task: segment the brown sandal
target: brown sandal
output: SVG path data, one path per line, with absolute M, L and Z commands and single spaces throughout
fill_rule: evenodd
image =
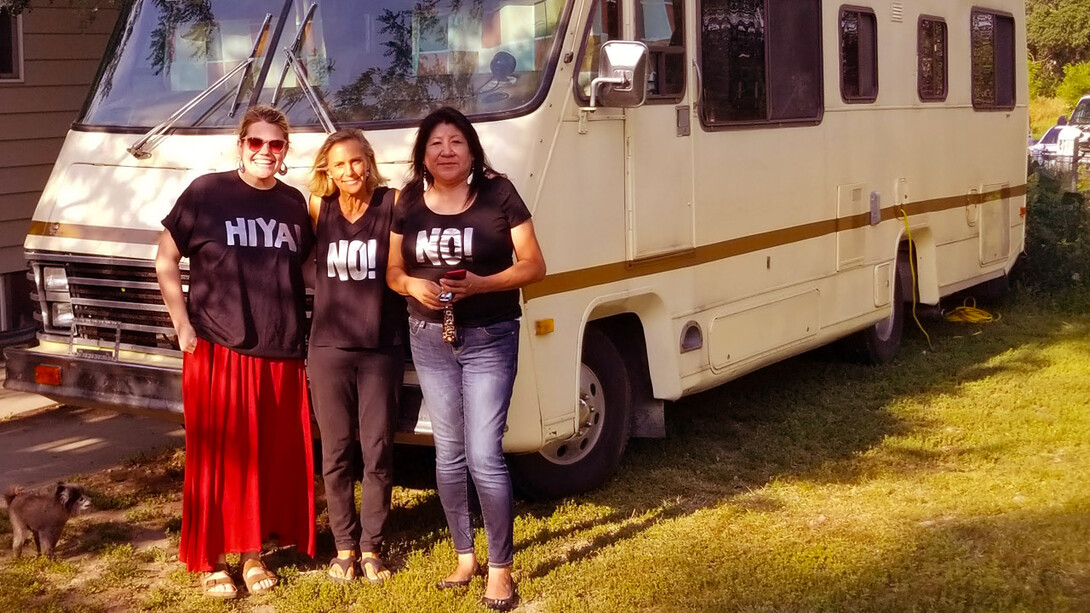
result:
M 261 595 L 269 592 L 278 585 L 278 578 L 258 559 L 250 559 L 243 562 L 242 577 L 248 591 L 254 595 Z M 266 580 L 273 580 L 272 585 L 262 588 L 254 587 L 259 583 Z
M 205 574 L 201 580 L 201 587 L 206 597 L 222 600 L 231 600 L 237 598 L 239 594 L 234 581 L 225 570 L 217 570 Z M 215 588 L 221 585 L 229 585 L 234 589 L 228 590 L 216 590 Z

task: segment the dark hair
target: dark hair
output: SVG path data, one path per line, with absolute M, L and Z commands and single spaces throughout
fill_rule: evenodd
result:
M 442 124 L 448 124 L 459 130 L 465 137 L 472 159 L 471 175 L 472 179 L 469 185 L 469 198 L 472 199 L 485 179 L 499 174 L 488 163 L 478 134 L 466 116 L 453 107 L 445 106 L 434 111 L 421 120 L 412 150 L 411 167 L 412 175 L 405 188 L 406 195 L 413 195 L 424 192 L 424 179 L 431 180 L 424 163 L 425 154 L 428 140 L 436 127 Z

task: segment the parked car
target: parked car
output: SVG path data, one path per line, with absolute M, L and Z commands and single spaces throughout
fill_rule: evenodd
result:
M 1090 95 L 1085 95 L 1079 101 L 1059 135 L 1057 144 L 1058 148 L 1058 154 L 1068 159 L 1073 159 L 1077 149 L 1081 164 L 1090 164 Z
M 1044 163 L 1054 158 L 1059 152 L 1059 136 L 1064 127 L 1063 125 L 1056 125 L 1047 130 L 1040 140 L 1033 144 L 1029 148 L 1030 154 L 1034 162 L 1039 164 Z

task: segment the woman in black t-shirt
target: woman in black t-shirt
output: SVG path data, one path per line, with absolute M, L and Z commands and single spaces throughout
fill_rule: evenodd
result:
M 514 608 L 517 598 L 510 568 L 513 562 L 513 497 L 510 478 L 502 452 L 502 441 L 517 365 L 520 310 L 518 289 L 544 277 L 545 265 L 528 210 L 509 180 L 490 169 L 475 129 L 461 112 L 446 106 L 430 114 L 421 123 L 413 149 L 412 164 L 413 177 L 404 190 L 391 233 L 387 281 L 394 290 L 408 297 L 410 346 L 414 365 L 431 419 L 435 445 L 437 486 L 458 557 L 456 569 L 437 584 L 440 589 L 466 586 L 480 568 L 475 556 L 468 490 L 470 477 L 478 495 L 488 539 L 489 569 L 483 604 L 498 611 Z
M 275 533 L 281 545 L 294 544 L 311 556 L 315 555 L 315 533 L 312 442 L 304 365 L 305 321 L 303 266 L 315 243 L 302 193 L 276 179 L 277 172 L 284 173 L 289 131 L 285 115 L 272 107 L 256 106 L 248 109 L 240 125 L 238 145 L 239 169 L 200 176 L 188 186 L 164 220 L 155 271 L 183 353 L 182 387 L 186 438 L 185 478 L 179 559 L 192 571 L 205 571 L 202 586 L 209 598 L 234 599 L 239 593 L 226 565 L 225 553 L 241 553 L 241 578 L 251 594 L 271 591 L 278 579 L 260 561 L 262 542 Z M 189 258 L 188 297 L 183 293 L 180 258 Z
M 385 275 L 389 250 L 388 241 L 397 191 L 383 186 L 373 149 L 360 129 L 343 129 L 330 135 L 318 151 L 312 173 L 310 211 L 317 238 L 314 306 L 307 364 L 323 452 L 323 474 L 329 521 L 338 552 L 326 572 L 335 581 L 355 580 L 359 570 L 370 583 L 381 583 L 391 576 L 380 556 L 392 492 L 392 449 L 398 397 L 404 369 L 405 300 L 386 286 Z M 354 495 L 354 480 L 359 468 L 362 472 L 360 509 L 357 517 Z M 358 429 L 362 466 L 357 466 L 354 430 Z

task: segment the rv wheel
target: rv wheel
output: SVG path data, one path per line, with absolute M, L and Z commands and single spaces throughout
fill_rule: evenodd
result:
M 901 342 L 903 331 L 904 308 L 902 284 L 895 277 L 891 314 L 885 319 L 845 339 L 846 347 L 850 357 L 867 364 L 876 365 L 887 363 L 896 355 Z
M 585 332 L 579 383 L 579 430 L 570 438 L 550 443 L 538 453 L 511 456 L 509 462 L 515 484 L 521 493 L 532 498 L 557 498 L 586 492 L 605 483 L 615 472 L 628 439 L 631 398 L 624 361 L 614 345 L 605 334 L 589 326 Z

